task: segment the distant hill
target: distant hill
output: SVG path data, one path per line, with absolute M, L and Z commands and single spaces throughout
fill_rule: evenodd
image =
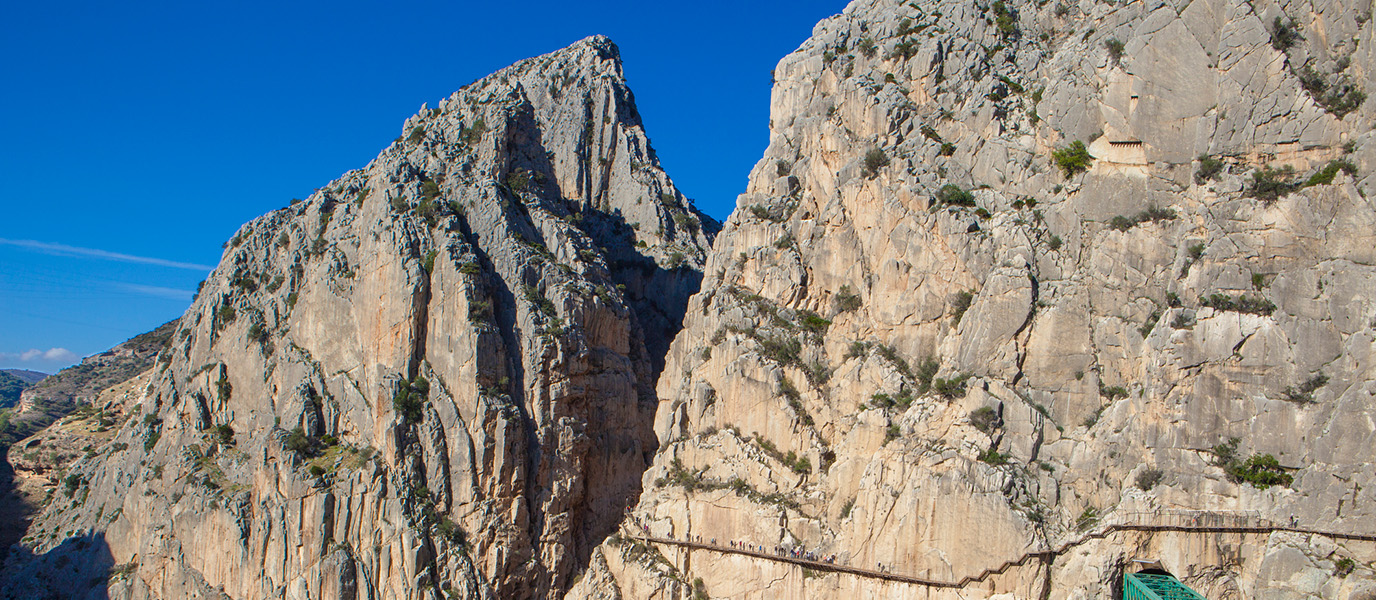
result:
M 0 373 L 4 373 L 19 379 L 29 385 L 35 384 L 49 376 L 49 374 L 36 371 L 20 369 L 0 369 Z
M 17 403 L 23 390 L 28 388 L 31 384 L 6 371 L 0 371 L 0 408 L 7 408 Z
M 151 366 L 158 353 L 170 343 L 176 321 L 171 321 L 154 330 L 134 337 L 106 351 L 83 359 L 81 363 L 69 367 L 22 390 L 17 404 L 13 400 L 0 401 L 0 446 L 22 439 L 72 411 L 79 403 L 91 401 L 104 389 L 133 377 Z

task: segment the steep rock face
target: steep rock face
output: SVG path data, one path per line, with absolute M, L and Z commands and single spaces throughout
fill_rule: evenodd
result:
M 624 81 L 616 46 L 600 36 L 499 71 L 406 120 L 401 137 L 364 169 L 347 173 L 305 200 L 245 224 L 177 327 L 176 340 L 133 417 L 98 455 L 71 466 L 80 483 L 70 498 L 57 497 L 30 532 L 34 556 L 16 557 L 10 571 L 52 574 L 74 556 L 115 567 L 107 589 L 112 597 L 352 598 L 557 597 L 639 492 L 640 476 L 654 452 L 655 380 L 719 225 L 692 208 L 658 165 Z M 13 578 L 7 591 L 21 597 L 35 593 L 32 577 Z
M 911 2 L 859 0 L 826 22 L 775 70 L 770 145 L 719 239 L 659 382 L 658 453 L 626 531 L 811 551 L 846 564 L 952 581 L 1073 539 L 1107 521 L 1166 519 L 1164 510 L 1246 511 L 1248 517 L 1327 530 L 1375 532 L 1376 385 L 1375 208 L 1368 198 L 1373 107 L 1353 90 L 1372 89 L 1374 28 L 1368 3 L 1204 0 L 1133 3 Z M 600 548 L 574 594 L 607 598 L 672 598 L 699 591 L 713 597 L 1108 597 L 1131 558 L 1155 559 L 1211 597 L 1364 598 L 1373 591 L 1371 546 L 1287 533 L 1249 536 L 1125 533 L 1081 545 L 1047 563 L 1035 560 L 963 590 L 941 590 L 840 574 L 814 573 L 758 559 L 615 539 Z M 1276 468 L 1243 463 L 1270 454 Z M 1292 484 L 1264 486 L 1268 474 Z

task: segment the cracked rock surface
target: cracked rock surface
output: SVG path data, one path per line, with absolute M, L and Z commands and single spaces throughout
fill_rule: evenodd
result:
M 1054 548 L 1103 522 L 1171 510 L 1235 511 L 1277 523 L 1361 533 L 1376 531 L 1376 208 L 1368 197 L 1373 164 L 1370 103 L 1345 108 L 1331 91 L 1348 84 L 1372 90 L 1374 28 L 1368 3 L 1162 0 L 1143 2 L 855 2 L 814 29 L 812 37 L 775 68 L 770 143 L 709 258 L 660 380 L 655 430 L 660 446 L 626 530 L 806 549 L 844 563 L 955 582 L 1037 550 Z M 1048 562 L 1031 561 L 963 590 L 928 589 L 705 551 L 650 547 L 616 536 L 595 552 L 577 598 L 679 598 L 700 589 L 713 598 L 1108 598 L 1132 559 L 1155 559 L 1210 598 L 1371 598 L 1372 544 L 1288 533 L 1236 535 L 1122 533 L 1086 543 Z M 1273 456 L 1289 485 L 1253 485 L 1235 475 L 1250 457 Z M 1082 142 L 1092 159 L 1067 177 L 1052 153 Z M 1253 195 L 1264 169 L 1295 169 L 1277 180 L 1304 185 Z M 1275 22 L 1300 33 L 1290 46 L 1276 42 Z

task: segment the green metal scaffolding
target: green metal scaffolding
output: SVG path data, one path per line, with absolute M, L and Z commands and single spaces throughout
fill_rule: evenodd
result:
M 1145 573 L 1129 573 L 1124 575 L 1124 585 L 1123 600 L 1206 600 L 1202 595 L 1187 587 L 1173 576 L 1163 574 Z

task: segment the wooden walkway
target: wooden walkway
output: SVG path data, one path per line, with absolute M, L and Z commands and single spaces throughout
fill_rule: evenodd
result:
M 737 547 L 716 545 L 707 543 L 650 536 L 634 533 L 628 536 L 645 543 L 669 545 L 690 549 L 737 555 L 791 564 L 814 570 L 847 574 L 875 579 L 939 588 L 957 589 L 982 582 L 991 576 L 1003 573 L 1010 568 L 1024 565 L 1030 560 L 1050 561 L 1071 549 L 1091 540 L 1102 539 L 1114 533 L 1122 531 L 1247 534 L 1265 534 L 1284 532 L 1322 536 L 1337 540 L 1376 542 L 1376 534 L 1361 534 L 1311 529 L 1302 527 L 1279 525 L 1257 518 L 1243 515 L 1198 511 L 1171 513 L 1138 513 L 1153 516 L 1152 522 L 1130 521 L 1107 524 L 1052 549 L 1028 552 L 1017 558 L 957 581 L 946 581 L 783 555 Z

